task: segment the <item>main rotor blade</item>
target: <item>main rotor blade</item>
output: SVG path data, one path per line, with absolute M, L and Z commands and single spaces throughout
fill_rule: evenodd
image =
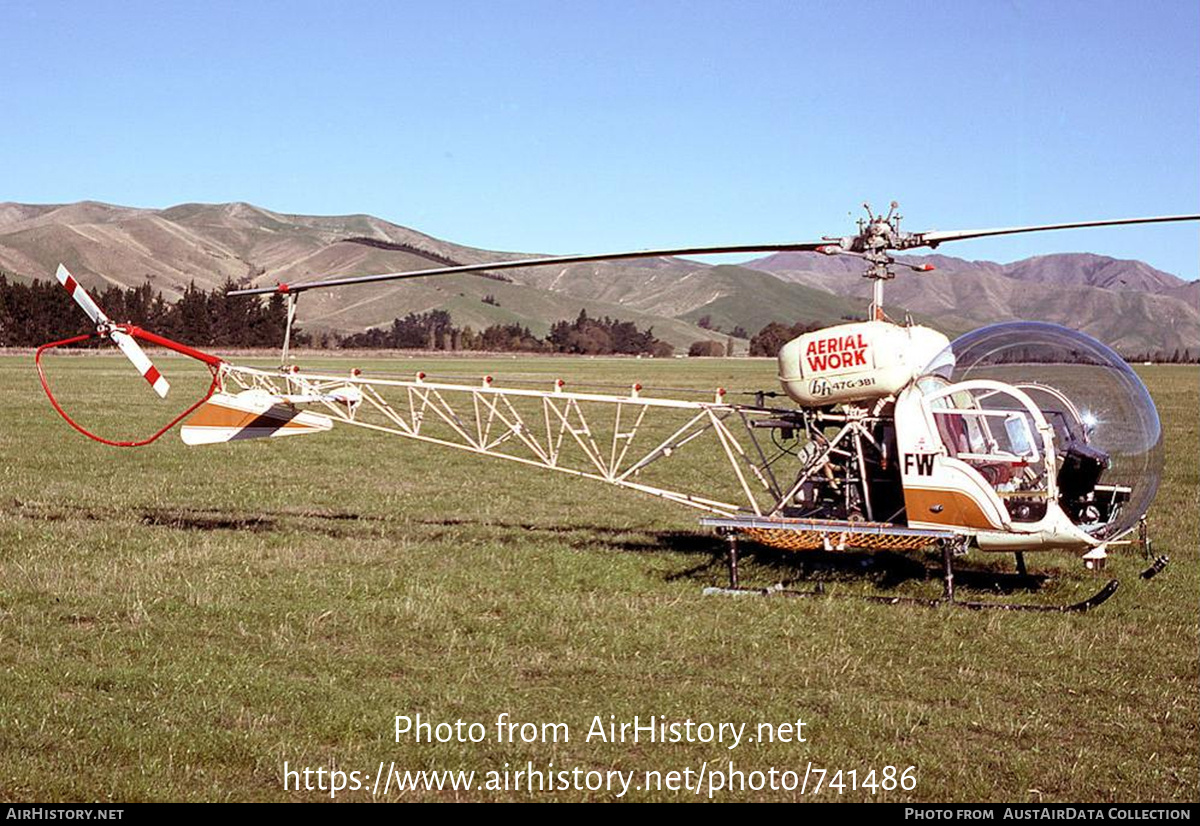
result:
M 627 251 L 614 253 L 559 256 L 444 267 L 422 270 L 341 278 L 297 284 L 281 284 L 275 287 L 252 288 L 232 291 L 228 295 L 258 295 L 274 293 L 297 293 L 309 290 L 356 284 L 443 275 L 550 265 L 687 255 L 759 252 L 812 251 L 835 242 L 821 241 L 774 244 L 676 248 L 652 250 Z
M 927 245 L 933 248 L 945 241 L 970 239 L 974 238 L 1031 232 L 1065 229 L 1135 224 L 1159 223 L 1200 220 L 1200 215 L 1177 215 L 1170 216 L 1117 219 L 1004 228 L 951 231 L 934 231 L 915 234 L 921 240 L 913 246 Z

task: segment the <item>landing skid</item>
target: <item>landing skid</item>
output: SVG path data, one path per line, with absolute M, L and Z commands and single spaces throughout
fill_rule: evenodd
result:
M 1068 613 L 1073 612 L 1085 612 L 1098 606 L 1118 591 L 1119 584 L 1118 580 L 1113 579 L 1108 581 L 1097 593 L 1077 603 L 1064 605 L 1050 605 L 1018 603 L 959 602 L 951 600 L 952 604 L 958 607 L 980 610 L 985 609 L 1013 610 Z
M 729 547 L 727 558 L 730 581 L 729 587 L 708 587 L 702 592 L 706 595 L 750 596 L 778 596 L 798 598 L 812 598 L 833 596 L 850 597 L 883 604 L 912 604 L 935 608 L 944 606 L 970 609 L 1070 613 L 1082 613 L 1097 607 L 1118 591 L 1119 580 L 1110 580 L 1097 592 L 1084 600 L 1071 604 L 1057 605 L 1022 603 L 1001 603 L 974 601 L 962 601 L 955 598 L 953 562 L 956 548 L 953 542 L 943 541 L 943 596 L 937 599 L 925 599 L 910 597 L 861 596 L 829 593 L 821 586 L 805 591 L 786 588 L 781 583 L 767 588 L 749 588 L 740 586 L 738 570 L 738 534 L 731 531 L 724 535 Z M 1166 566 L 1166 561 L 1160 558 L 1151 569 L 1156 573 Z
M 1140 578 L 1144 580 L 1151 579 L 1164 570 L 1170 560 L 1169 556 L 1165 555 L 1161 555 L 1155 559 L 1153 563 L 1147 568 L 1140 573 Z
M 830 597 L 849 597 L 882 604 L 911 604 L 934 608 L 945 606 L 977 610 L 996 610 L 1077 613 L 1088 611 L 1102 604 L 1118 590 L 1119 580 L 1110 580 L 1100 591 L 1084 600 L 1069 605 L 1051 605 L 1020 603 L 994 603 L 948 599 L 926 599 L 905 597 L 859 596 L 843 594 L 832 594 L 819 587 L 811 591 L 801 591 L 784 588 L 781 583 L 767 588 L 723 587 L 708 587 L 703 590 L 704 595 L 742 596 L 779 596 L 801 598 Z

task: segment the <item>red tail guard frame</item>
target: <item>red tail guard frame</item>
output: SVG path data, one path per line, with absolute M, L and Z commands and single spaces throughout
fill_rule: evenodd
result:
M 203 352 L 129 324 L 115 324 L 112 328 L 148 343 L 158 345 L 202 362 L 210 369 L 212 380 L 205 394 L 185 410 L 148 438 L 138 441 L 125 441 L 111 440 L 90 432 L 71 418 L 57 400 L 51 390 L 40 359 L 44 351 L 85 341 L 103 335 L 99 333 L 84 334 L 42 345 L 36 351 L 35 360 L 41 384 L 55 411 L 73 428 L 87 437 L 103 444 L 118 447 L 137 447 L 147 445 L 155 441 L 202 405 L 220 388 L 221 366 L 225 363 L 219 357 Z

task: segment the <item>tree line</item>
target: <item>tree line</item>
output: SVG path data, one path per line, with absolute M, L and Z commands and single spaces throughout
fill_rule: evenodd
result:
M 653 335 L 652 328 L 641 330 L 634 323 L 608 318 L 591 318 L 584 309 L 574 321 L 563 320 L 553 324 L 547 337 L 539 337 L 520 324 L 495 324 L 476 332 L 471 326 L 454 327 L 449 313 L 442 310 L 432 310 L 395 319 L 389 328 L 378 328 L 325 342 L 326 346 L 347 348 L 398 349 L 421 349 L 455 351 L 484 351 L 605 355 L 646 355 L 664 357 L 672 355 L 673 347 Z
M 309 334 L 293 324 L 291 341 L 294 345 L 330 348 L 417 349 L 548 353 L 649 355 L 663 357 L 673 355 L 672 346 L 632 323 L 609 318 L 591 318 L 584 309 L 574 321 L 557 321 L 545 337 L 536 336 L 526 325 L 497 324 L 478 331 L 453 325 L 449 312 L 436 310 L 396 318 L 390 326 L 345 336 L 334 333 Z M 285 298 L 276 292 L 265 300 L 227 295 L 238 286 L 230 281 L 209 292 L 190 284 L 178 301 L 169 302 L 148 283 L 136 288 L 109 287 L 92 295 L 111 320 L 132 324 L 197 347 L 279 347 L 286 329 L 287 309 Z M 18 282 L 0 271 L 0 347 L 31 347 L 93 331 L 93 325 L 57 281 Z
M 237 287 L 230 281 L 217 290 L 205 291 L 191 283 L 178 300 L 170 303 L 148 283 L 136 288 L 111 287 L 91 294 L 108 317 L 120 323 L 130 323 L 162 335 L 197 346 L 253 347 L 280 346 L 286 325 L 286 303 L 281 295 L 273 294 L 265 301 L 228 296 L 228 292 Z M 34 280 L 29 284 L 13 281 L 0 272 L 0 347 L 36 346 L 94 331 L 92 323 L 57 281 Z
M 1200 363 L 1200 351 L 1194 352 L 1187 348 L 1177 348 L 1172 352 L 1165 350 L 1148 351 L 1123 356 L 1127 362 L 1140 363 L 1144 362 L 1186 364 Z

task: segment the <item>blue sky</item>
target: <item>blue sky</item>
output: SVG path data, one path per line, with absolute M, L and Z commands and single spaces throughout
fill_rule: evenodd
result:
M 492 249 L 563 253 L 678 245 L 775 242 L 851 232 L 862 201 L 900 200 L 908 229 L 953 229 L 1200 211 L 1200 5 L 1192 0 L 1164 2 L 684 2 L 664 0 L 438 2 L 34 2 L 0 2 L 0 200 L 47 203 L 92 199 L 140 207 L 241 200 L 279 211 L 316 214 L 369 213 L 452 241 Z M 1200 277 L 1200 230 L 1191 225 L 1057 233 L 962 243 L 939 251 L 964 257 L 1005 261 L 1056 251 L 1087 251 L 1142 260 L 1188 279 Z

